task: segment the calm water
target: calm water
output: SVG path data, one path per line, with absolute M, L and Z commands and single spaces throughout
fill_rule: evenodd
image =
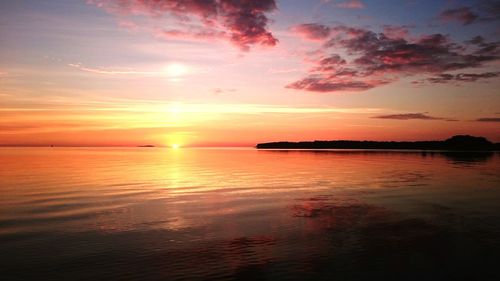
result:
M 116 149 L 102 148 L 1 148 L 0 153 L 0 274 L 2 280 L 351 280 L 382 278 L 388 280 L 500 280 L 500 156 L 496 154 L 426 154 L 411 152 L 367 152 L 259 151 L 251 149 L 173 149 L 145 148 Z

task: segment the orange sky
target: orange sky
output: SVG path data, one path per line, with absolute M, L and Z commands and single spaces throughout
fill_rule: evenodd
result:
M 5 1 L 0 4 L 0 37 L 0 145 L 113 146 L 133 146 L 149 144 L 160 146 L 252 146 L 259 142 L 286 140 L 346 139 L 359 140 L 413 140 L 444 139 L 456 134 L 485 136 L 493 141 L 500 141 L 500 56 L 498 21 L 472 2 L 425 1 L 397 6 L 377 1 L 356 1 L 357 5 L 336 1 L 260 1 L 230 5 L 215 0 L 213 9 L 187 2 L 166 1 L 162 7 L 131 1 L 119 6 L 116 1 Z M 470 18 L 453 14 L 456 7 L 465 7 Z M 416 5 L 412 14 L 407 5 Z M 250 15 L 242 18 L 234 18 L 240 14 Z

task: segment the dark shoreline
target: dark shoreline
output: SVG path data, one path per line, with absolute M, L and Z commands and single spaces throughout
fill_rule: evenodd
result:
M 400 142 L 392 141 L 355 141 L 347 140 L 325 141 L 318 141 L 286 142 L 287 141 L 279 142 L 260 143 L 256 145 L 256 149 L 353 149 L 376 150 L 409 150 L 432 151 L 500 151 L 500 143 L 493 143 L 482 137 L 476 137 L 463 135 L 455 136 L 443 141 L 416 141 L 412 142 L 404 141 Z

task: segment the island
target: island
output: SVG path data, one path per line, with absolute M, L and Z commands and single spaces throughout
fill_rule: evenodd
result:
M 327 141 L 321 140 L 310 141 L 292 142 L 283 141 L 279 142 L 260 143 L 256 145 L 256 149 L 364 149 L 397 150 L 442 150 L 465 151 L 500 151 L 500 143 L 494 143 L 483 137 L 478 137 L 467 135 L 457 135 L 442 141 L 364 141 L 342 140 Z
M 153 148 L 156 146 L 152 145 L 140 145 L 137 147 L 148 148 Z

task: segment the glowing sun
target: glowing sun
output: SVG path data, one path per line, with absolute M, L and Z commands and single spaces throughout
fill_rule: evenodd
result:
M 186 75 L 189 71 L 188 67 L 186 65 L 178 63 L 170 63 L 164 70 L 165 74 L 170 77 L 181 77 Z

